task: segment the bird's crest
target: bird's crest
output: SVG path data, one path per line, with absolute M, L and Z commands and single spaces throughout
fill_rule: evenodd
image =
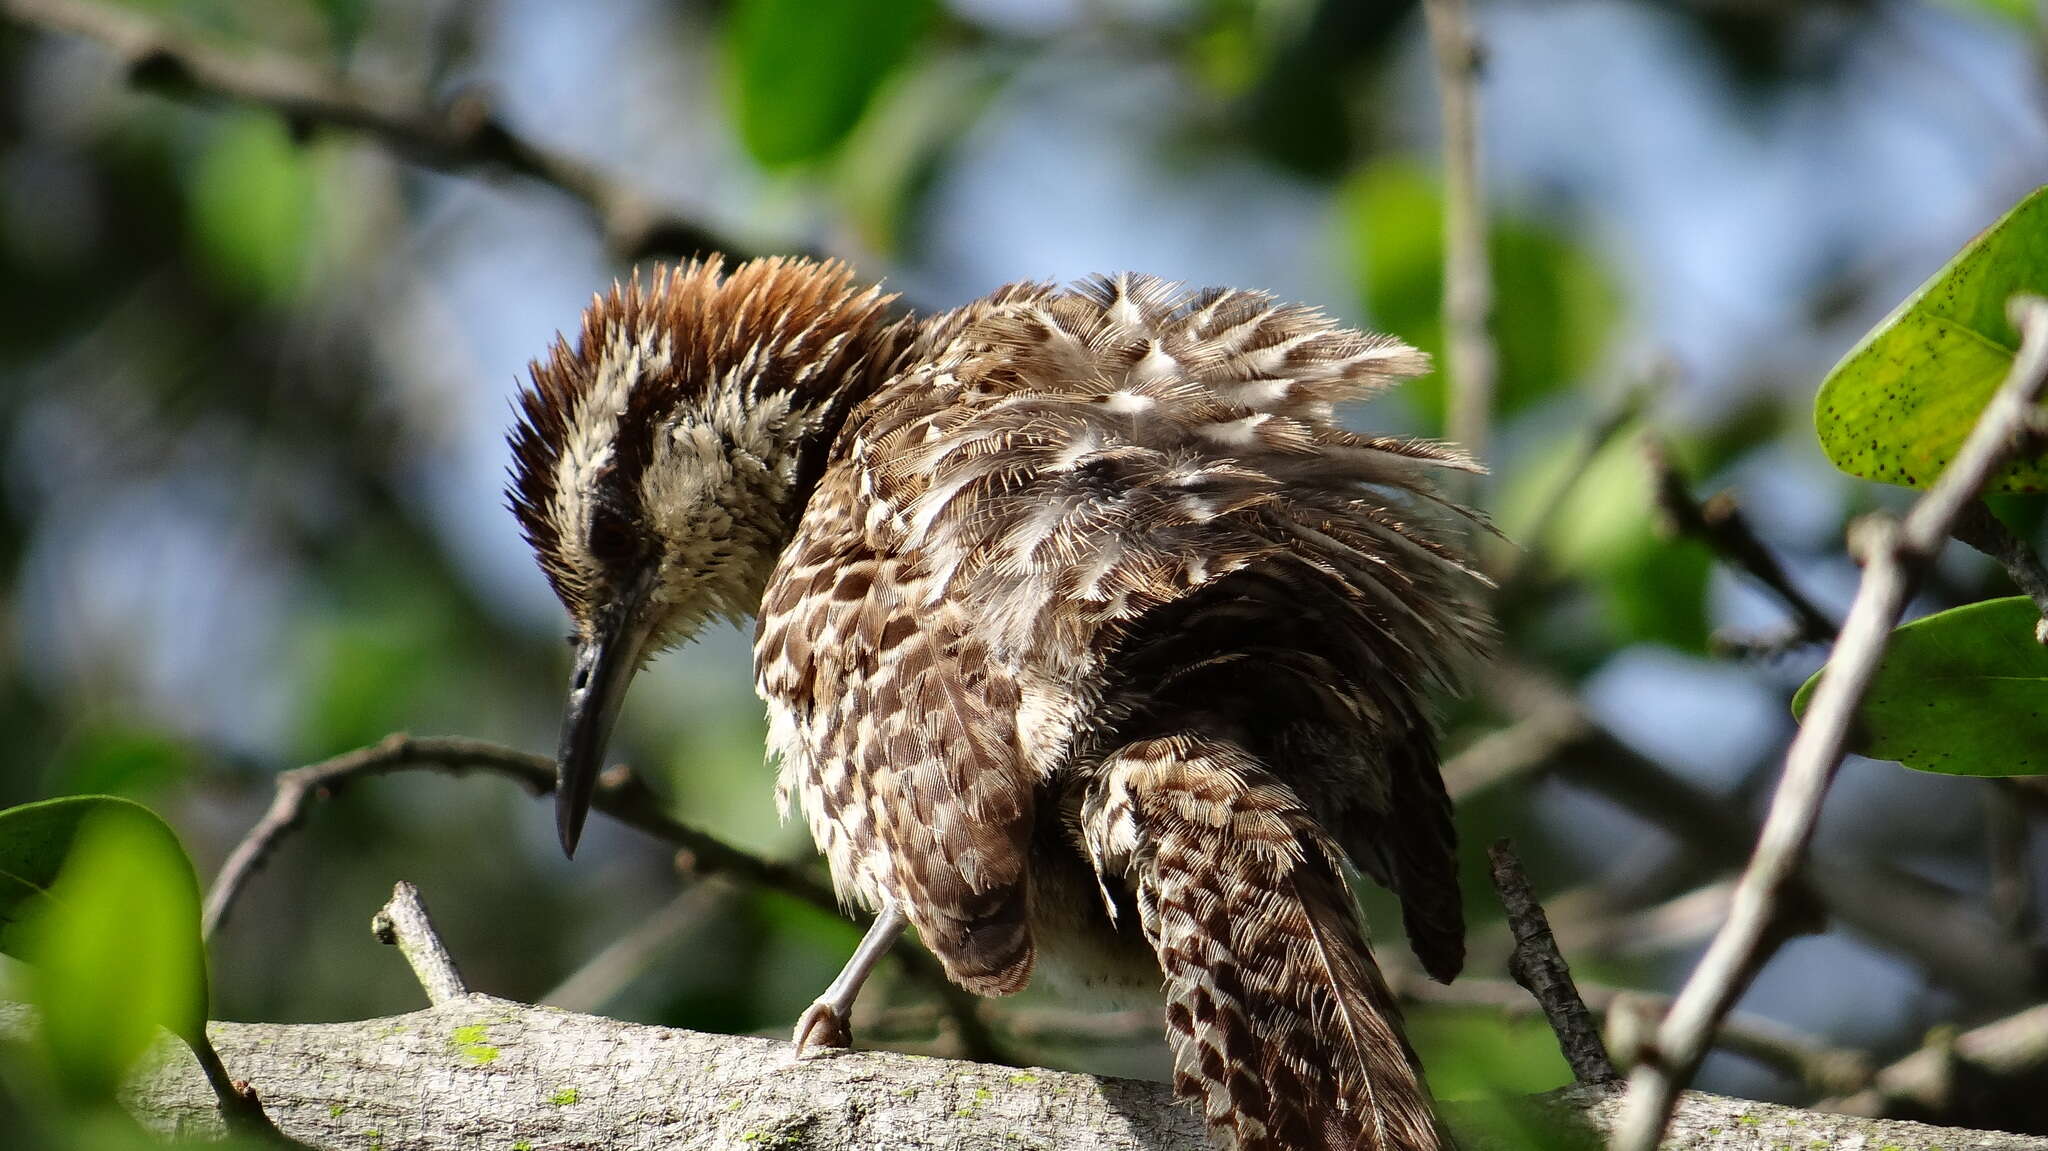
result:
M 783 422 L 771 432 L 792 442 L 761 445 L 771 469 L 793 470 L 798 439 L 815 428 L 822 410 L 844 410 L 846 383 L 877 350 L 865 335 L 878 331 L 890 298 L 876 288 L 856 289 L 844 263 L 771 258 L 747 261 L 725 274 L 723 257 L 714 256 L 671 267 L 657 265 L 644 282 L 639 272 L 592 300 L 575 342 L 559 334 L 547 356 L 530 364 L 531 381 L 518 398 L 508 502 L 558 594 L 573 610 L 602 576 L 647 558 L 639 553 L 658 543 L 647 530 L 643 491 L 661 436 L 694 419 L 729 447 L 742 425 L 770 416 Z

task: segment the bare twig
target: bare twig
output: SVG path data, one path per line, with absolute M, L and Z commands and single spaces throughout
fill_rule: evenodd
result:
M 2036 953 L 2004 936 L 1992 922 L 1948 890 L 1882 859 L 1837 862 L 1826 858 L 1805 860 L 1801 884 L 1780 899 L 1780 915 L 1793 924 L 1812 923 L 1828 913 L 1879 946 L 1908 957 L 1931 977 L 1987 1003 L 2010 1006 L 2039 990 Z M 1756 825 L 1739 809 L 1630 747 L 1590 717 L 1567 686 L 1534 669 L 1500 661 L 1482 683 L 1491 703 L 1513 717 L 1574 712 L 1584 718 L 1586 738 L 1561 748 L 1550 770 L 1559 780 L 1597 793 L 1673 835 L 1713 867 L 1741 868 L 1756 838 Z
M 1713 1038 L 1716 1047 L 1774 1069 L 1820 1093 L 1840 1095 L 1860 1089 L 1872 1080 L 1871 1060 L 1865 1052 L 1827 1046 L 1816 1039 L 1768 1019 L 1736 1013 L 1725 1019 Z M 1485 1010 L 1515 1020 L 1546 1018 L 1542 1008 L 1523 987 L 1507 980 L 1462 976 L 1452 984 L 1439 984 L 1414 970 L 1391 966 L 1386 973 L 1391 989 L 1404 1003 L 1450 1010 Z M 1657 1019 L 1669 1008 L 1670 997 L 1648 992 L 1577 981 L 1587 1011 L 1596 1020 L 1603 1020 L 1624 1009 Z
M 325 127 L 365 134 L 412 161 L 444 171 L 505 173 L 552 185 L 588 205 L 616 254 L 629 260 L 649 254 L 719 251 L 742 256 L 748 247 L 699 223 L 664 209 L 582 159 L 541 146 L 512 133 L 478 97 L 465 97 L 440 110 L 361 88 L 302 59 L 251 48 L 230 52 L 178 33 L 134 9 L 90 0 L 0 0 L 0 13 L 25 26 L 87 38 L 105 46 L 125 63 L 131 83 L 181 99 L 226 101 L 275 111 L 297 130 Z
M 484 772 L 515 780 L 536 796 L 550 793 L 556 784 L 553 760 L 480 740 L 457 737 L 415 737 L 396 732 L 378 743 L 317 763 L 279 773 L 270 807 L 230 853 L 209 891 L 203 921 L 209 936 L 225 922 L 242 890 L 284 837 L 302 824 L 312 800 L 326 798 L 355 780 L 412 770 L 434 770 L 457 774 Z M 840 903 L 829 886 L 802 868 L 753 855 L 667 815 L 657 798 L 633 772 L 618 764 L 601 775 L 591 807 L 680 849 L 679 864 L 699 878 L 715 875 L 783 894 L 840 917 Z M 964 1048 L 974 1058 L 992 1058 L 996 1047 L 973 1011 L 973 997 L 949 982 L 935 960 L 906 937 L 892 951 L 913 978 L 935 990 L 956 1020 Z
M 1629 1100 L 1613 1144 L 1617 1151 L 1651 1151 L 1664 1129 L 1682 1087 L 1694 1076 L 1715 1026 L 1749 982 L 1766 953 L 1782 892 L 1794 882 L 1817 822 L 1821 802 L 1845 752 L 1854 717 L 1920 573 L 1932 563 L 1963 510 L 2030 432 L 2041 393 L 2048 388 L 2048 300 L 2016 298 L 2008 309 L 2024 338 L 2010 373 L 1936 483 L 1896 525 L 1884 519 L 1865 520 L 1858 550 L 1867 558 L 1864 576 L 1800 730 L 1787 753 L 1785 768 L 1754 853 L 1739 882 L 1731 915 L 1686 983 L 1630 1079 Z
M 2035 635 L 2037 642 L 2048 645 L 2048 570 L 2035 550 L 2013 532 L 1978 498 L 1967 504 L 1953 528 L 1954 537 L 1995 560 L 2004 568 L 2017 588 L 2034 602 L 2043 617 L 2036 625 Z
M 397 947 L 413 970 L 431 1005 L 437 1005 L 467 996 L 468 988 L 429 917 L 416 887 L 409 882 L 401 881 L 395 885 L 391 899 L 372 919 L 372 932 L 380 942 Z
M 1447 357 L 1448 436 L 1482 460 L 1487 450 L 1498 356 L 1491 330 L 1493 287 L 1487 246 L 1485 201 L 1479 154 L 1478 91 L 1481 51 L 1464 0 L 1427 0 L 1424 6 L 1436 61 L 1445 151 L 1444 230 L 1445 269 L 1443 307 Z
M 1545 915 L 1510 841 L 1502 838 L 1489 848 L 1493 882 L 1516 942 L 1508 964 L 1511 975 L 1540 1005 L 1578 1082 L 1585 1084 L 1603 1084 L 1619 1079 L 1597 1027 L 1568 970 Z
M 328 797 L 357 779 L 413 770 L 434 770 L 457 774 L 480 771 L 512 779 L 537 796 L 551 793 L 555 779 L 554 761 L 485 741 L 458 737 L 414 737 L 398 732 L 377 743 L 321 762 L 279 773 L 271 806 L 229 854 L 207 895 L 203 925 L 209 937 L 225 922 L 242 890 L 283 838 L 302 824 L 311 801 Z M 837 915 L 838 899 L 824 883 L 800 869 L 747 853 L 667 815 L 654 795 L 632 773 L 614 767 L 601 778 L 591 806 L 628 825 L 688 850 L 698 872 L 726 874 L 742 882 L 777 890 Z
M 1960 1034 L 1933 1036 L 1926 1045 L 1875 1073 L 1867 1088 L 1843 1098 L 1824 1101 L 1820 1107 L 1859 1115 L 1953 1114 L 1957 1095 L 1965 1093 L 1965 1080 L 1973 1080 L 1968 1089 L 1980 1092 L 1990 1082 L 2037 1099 L 2040 1084 L 2048 1079 L 2048 1004 L 2042 1004 Z
M 1791 611 L 1794 617 L 1793 642 L 1822 642 L 1833 638 L 1837 630 L 1835 621 L 1794 584 L 1780 562 L 1759 539 L 1731 493 L 1720 493 L 1703 502 L 1693 498 L 1687 478 L 1680 472 L 1666 443 L 1656 436 L 1646 436 L 1642 445 L 1653 475 L 1656 506 L 1675 534 L 1700 540 L 1722 559 L 1770 589 Z

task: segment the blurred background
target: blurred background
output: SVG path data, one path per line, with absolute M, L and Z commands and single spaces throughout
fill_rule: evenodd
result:
M 1338 0 L 897 0 L 839 22 L 796 0 L 7 0 L 0 57 L 0 805 L 71 792 L 115 791 L 162 810 L 208 877 L 268 802 L 275 773 L 410 730 L 551 751 L 568 667 L 564 619 L 502 504 L 510 404 L 528 363 L 614 276 L 701 245 L 839 254 L 925 308 L 957 305 L 1007 282 L 1128 269 L 1271 291 L 1440 351 L 1440 135 L 1429 45 L 1417 3 Z M 1646 438 L 1699 498 L 1727 488 L 1806 594 L 1839 613 L 1858 575 L 1840 543 L 1848 519 L 1906 494 L 1838 475 L 1819 453 L 1808 412 L 1821 375 L 1867 327 L 2048 173 L 2043 15 L 2029 0 L 1587 0 L 1477 4 L 1502 375 L 1486 501 L 1518 550 L 1499 553 L 1506 654 L 1446 716 L 1454 761 L 1475 929 L 1469 993 L 1410 1009 L 1439 1093 L 1548 1088 L 1570 1078 L 1543 1023 L 1502 1015 L 1506 935 L 1485 877 L 1484 845 L 1514 835 L 1588 990 L 1674 988 L 1716 924 L 1792 727 L 1787 701 L 1821 650 L 1781 640 L 1787 606 L 1660 516 Z M 213 940 L 216 1016 L 277 1021 L 360 1019 L 420 1006 L 413 977 L 364 927 L 398 878 L 418 882 L 474 988 L 674 1026 L 782 1034 L 853 948 L 859 928 L 784 896 L 678 874 L 670 847 L 597 816 L 573 867 L 559 856 L 547 805 L 502 779 L 413 772 L 359 783 L 313 809 Z M 1993 1021 L 2044 997 L 2042 809 L 2022 791 L 1852 759 L 1829 801 L 1812 880 L 1830 927 L 1779 952 L 1739 1009 L 1754 1042 L 1710 1060 L 1702 1087 L 1797 1102 L 1850 1094 L 1935 1027 Z M 635 687 L 614 744 L 675 816 L 768 857 L 809 861 L 807 836 L 778 822 L 744 632 L 725 628 L 662 660 Z M 207 93 L 149 38 L 351 91 L 427 124 L 485 124 L 485 158 L 538 148 L 556 179 L 457 163 L 437 137 L 410 146 Z M 986 1016 L 1004 1058 L 1158 1077 L 1167 1064 L 1151 1018 L 1092 1018 L 1031 992 Z M 925 987 L 889 969 L 855 1021 L 864 1043 L 959 1051 Z M 2001 571 L 1958 546 L 1914 612 L 2009 591 Z M 1372 428 L 1440 434 L 1442 385 L 1425 380 L 1359 413 Z M 1389 965 L 1410 968 L 1387 898 L 1364 893 Z M 2041 543 L 2038 498 L 1997 505 Z

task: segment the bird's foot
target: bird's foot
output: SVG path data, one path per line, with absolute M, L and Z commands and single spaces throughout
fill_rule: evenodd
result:
M 795 1056 L 800 1059 L 811 1045 L 832 1048 L 851 1048 L 850 1020 L 847 1013 L 834 1003 L 822 999 L 813 1003 L 801 1016 L 794 1029 L 792 1040 L 796 1048 Z

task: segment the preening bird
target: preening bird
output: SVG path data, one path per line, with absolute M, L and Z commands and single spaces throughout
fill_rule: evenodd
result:
M 1426 367 L 1418 351 L 1250 291 L 1184 288 L 1142 275 L 1014 286 L 942 315 L 891 318 L 888 298 L 835 262 L 710 259 L 613 286 L 534 369 L 512 437 L 511 505 L 575 626 L 576 658 L 559 753 L 558 819 L 564 849 L 574 852 L 611 726 L 634 670 L 714 617 L 756 617 L 756 675 L 779 765 L 778 802 L 798 805 L 843 897 L 877 913 L 851 963 L 797 1024 L 797 1042 L 847 1042 L 847 1014 L 867 970 L 908 923 L 960 987 L 992 997 L 1019 991 L 1035 973 L 1103 987 L 1163 988 L 1175 1087 L 1229 1148 L 1419 1151 L 1447 1146 L 1346 880 L 1353 867 L 1397 893 L 1411 946 L 1430 975 L 1448 981 L 1464 958 L 1453 832 L 1428 703 L 1490 632 L 1433 474 L 1476 466 L 1447 445 L 1345 431 L 1332 412 Z

